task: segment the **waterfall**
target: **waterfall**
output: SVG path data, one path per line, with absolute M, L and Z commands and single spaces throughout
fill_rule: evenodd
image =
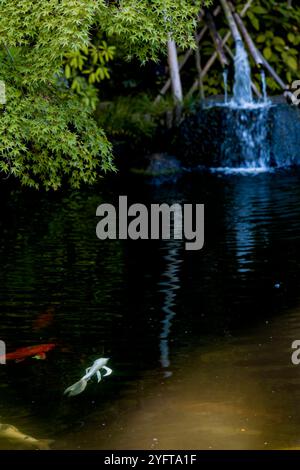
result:
M 261 82 L 262 86 L 263 102 L 266 103 L 268 102 L 267 91 L 266 82 L 266 78 L 264 70 L 261 70 Z
M 261 106 L 253 109 L 228 109 L 225 125 L 226 131 L 223 146 L 223 156 L 222 160 L 225 168 L 237 168 L 250 170 L 265 170 L 270 167 L 271 159 L 271 155 L 269 139 L 269 128 L 268 124 L 269 114 L 269 106 Z
M 228 70 L 226 67 L 223 72 L 224 90 L 224 103 L 227 104 L 228 104 Z
M 231 99 L 228 99 L 228 79 L 227 70 L 223 70 L 224 90 L 224 103 L 219 103 L 213 102 L 207 107 L 219 107 L 223 108 L 222 116 L 224 120 L 221 153 L 222 166 L 217 168 L 218 171 L 242 171 L 246 170 L 255 171 L 263 171 L 269 169 L 274 159 L 270 147 L 269 123 L 270 117 L 270 109 L 272 104 L 267 95 L 266 80 L 265 74 L 263 70 L 261 72 L 262 96 L 261 100 L 255 100 L 253 96 L 252 89 L 251 70 L 247 52 L 241 39 L 237 39 L 235 43 L 236 48 L 234 60 L 234 76 L 233 95 Z
M 264 71 L 261 72 L 263 101 L 258 102 L 253 99 L 252 89 L 251 72 L 248 56 L 242 41 L 237 39 L 234 63 L 234 69 L 235 73 L 234 77 L 233 96 L 228 105 L 228 109 L 226 119 L 226 136 L 223 148 L 223 161 L 225 167 L 237 167 L 241 169 L 259 169 L 263 170 L 269 168 L 271 160 L 271 156 L 268 132 L 269 102 L 267 97 L 266 82 Z M 239 150 L 237 158 L 233 157 L 236 153 L 237 147 Z
M 234 61 L 235 77 L 234 85 L 233 90 L 233 97 L 232 104 L 237 106 L 244 107 L 250 104 L 253 104 L 253 98 L 251 86 L 251 71 L 246 50 L 245 49 L 242 41 L 238 40 L 236 43 L 236 49 Z

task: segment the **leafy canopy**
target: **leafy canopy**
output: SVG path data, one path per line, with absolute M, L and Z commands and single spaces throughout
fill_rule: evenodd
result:
M 94 50 L 93 35 L 111 36 L 116 34 L 124 43 L 128 56 L 137 56 L 143 61 L 157 58 L 162 49 L 166 49 L 166 43 L 169 33 L 183 48 L 192 45 L 196 17 L 202 2 L 190 0 L 124 0 L 116 1 L 94 0 L 0 0 L 0 80 L 5 80 L 7 104 L 0 106 L 0 171 L 18 177 L 24 184 L 37 187 L 42 183 L 45 187 L 57 189 L 65 179 L 76 188 L 82 183 L 93 183 L 101 172 L 113 169 L 111 147 L 102 130 L 98 128 L 92 114 L 94 100 L 81 98 L 80 92 L 85 89 L 89 91 L 83 97 L 95 95 L 94 84 L 108 76 L 105 53 L 100 58 L 99 49 Z M 80 65 L 79 53 L 90 68 L 85 69 L 85 64 Z M 83 83 L 84 70 L 89 70 L 89 78 Z

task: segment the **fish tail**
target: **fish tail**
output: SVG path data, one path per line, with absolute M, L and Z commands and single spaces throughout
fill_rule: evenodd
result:
M 69 387 L 64 391 L 64 395 L 73 396 L 75 396 L 83 392 L 85 389 L 87 385 L 87 380 L 83 379 L 80 379 L 80 380 Z

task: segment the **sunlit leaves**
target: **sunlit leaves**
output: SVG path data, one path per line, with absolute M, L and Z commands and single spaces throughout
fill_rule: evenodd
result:
M 63 69 L 67 78 L 71 78 L 75 70 L 84 70 L 91 45 L 90 38 L 91 28 L 103 2 L 91 0 L 49 0 L 45 1 L 27 0 L 1 0 L 0 31 L 0 79 L 5 80 L 7 93 L 7 105 L 0 107 L 0 169 L 4 174 L 17 176 L 24 184 L 36 187 L 40 185 L 56 189 L 65 181 L 76 187 L 83 183 L 93 183 L 101 173 L 113 168 L 111 157 L 111 147 L 102 130 L 98 128 L 91 114 L 91 103 L 96 101 L 96 91 L 78 77 L 79 82 L 73 85 L 78 88 L 79 96 L 68 85 L 68 81 L 64 78 Z M 104 43 L 97 52 L 97 65 L 104 67 L 106 57 L 112 58 L 112 51 Z M 96 68 L 95 81 L 106 75 L 105 71 L 98 72 Z M 67 57 L 70 62 L 64 63 Z
M 113 168 L 111 157 L 111 147 L 102 130 L 98 128 L 91 112 L 97 100 L 97 85 L 110 76 L 108 65 L 114 56 L 113 40 L 116 36 L 123 45 L 128 57 L 136 56 L 142 60 L 157 59 L 166 49 L 166 42 L 170 34 L 181 48 L 194 47 L 194 31 L 197 15 L 203 2 L 199 0 L 123 0 L 116 1 L 100 0 L 0 0 L 1 7 L 0 24 L 0 79 L 5 81 L 7 89 L 7 106 L 0 105 L 0 170 L 8 175 L 16 175 L 24 184 L 36 187 L 41 184 L 47 188 L 57 189 L 65 180 L 76 188 L 82 183 L 93 183 L 101 173 Z
M 119 0 L 108 7 L 102 8 L 98 18 L 99 20 L 99 27 L 109 36 L 116 36 L 124 41 L 124 45 L 127 49 L 128 57 L 136 56 L 144 61 L 150 58 L 154 60 L 158 58 L 162 51 L 166 50 L 166 44 L 169 34 L 183 48 L 194 47 L 194 31 L 196 23 L 196 19 L 200 9 L 203 4 L 210 4 L 211 0 L 181 0 L 177 1 L 171 0 Z
M 87 85 L 82 78 L 85 77 L 89 85 L 93 85 L 111 77 L 107 65 L 115 56 L 115 47 L 102 40 L 97 44 L 90 43 L 89 46 L 86 46 L 79 50 L 67 53 L 65 57 L 65 75 L 67 79 L 71 81 L 71 89 L 77 92 L 79 95 L 84 96 L 85 100 L 90 104 L 93 109 L 95 108 L 97 100 L 92 99 L 88 100 L 88 95 L 85 91 L 87 90 Z
M 62 94 L 59 98 L 51 96 L 51 90 L 42 90 L 35 96 L 23 96 L 21 101 L 17 91 L 9 86 L 6 112 L 1 114 L 0 125 L 0 133 L 3 138 L 0 141 L 1 170 L 5 173 L 15 175 L 25 184 L 36 187 L 42 183 L 45 187 L 57 189 L 65 181 L 76 187 L 83 183 L 91 183 L 95 181 L 100 173 L 112 168 L 111 147 L 102 131 L 98 128 L 95 122 L 77 99 L 73 99 L 72 95 L 67 96 Z

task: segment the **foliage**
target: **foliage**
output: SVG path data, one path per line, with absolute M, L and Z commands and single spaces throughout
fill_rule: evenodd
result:
M 97 8 L 94 0 L 64 0 L 60 1 L 52 0 L 39 2 L 27 0 L 1 0 L 0 33 L 1 56 L 1 79 L 5 81 L 7 93 L 7 103 L 0 112 L 0 130 L 2 138 L 0 144 L 0 168 L 4 173 L 16 176 L 25 184 L 37 187 L 41 183 L 47 188 L 58 188 L 66 177 L 71 185 L 78 187 L 81 182 L 93 182 L 101 170 L 112 169 L 110 144 L 91 116 L 91 109 L 80 102 L 72 90 L 68 89 L 63 79 L 62 65 L 65 55 L 88 46 L 90 29 L 95 17 Z
M 108 43 L 103 40 L 99 40 L 96 35 L 96 39 L 87 46 L 79 50 L 71 51 L 66 54 L 65 61 L 65 78 L 71 82 L 71 89 L 75 91 L 82 99 L 85 104 L 90 106 L 95 110 L 98 99 L 97 94 L 97 89 L 93 85 L 110 78 L 110 73 L 108 67 L 108 63 L 115 57 L 115 46 L 106 44 Z
M 99 25 L 103 32 L 107 33 L 109 36 L 114 35 L 118 36 L 123 41 L 127 51 L 128 59 L 137 56 L 142 62 L 148 59 L 157 60 L 161 55 L 161 51 L 165 49 L 166 43 L 170 36 L 183 48 L 194 47 L 194 32 L 200 7 L 204 4 L 210 5 L 213 0 L 179 0 L 175 2 L 171 0 L 121 0 L 110 2 L 110 7 L 101 10 L 101 18 Z
M 0 22 L 0 60 L 1 64 L 0 79 L 5 81 L 7 93 L 7 105 L 0 105 L 0 131 L 2 135 L 0 146 L 0 169 L 8 175 L 12 174 L 21 179 L 23 183 L 37 187 L 41 183 L 47 188 L 58 188 L 66 177 L 70 184 L 77 187 L 83 182 L 93 183 L 101 170 L 112 169 L 111 148 L 103 132 L 97 126 L 92 113 L 97 98 L 95 84 L 108 76 L 107 62 L 113 57 L 113 50 L 103 42 L 93 42 L 93 38 L 117 37 L 123 42 L 128 56 L 138 56 L 143 62 L 149 58 L 157 59 L 162 50 L 166 48 L 166 41 L 170 33 L 184 48 L 192 44 L 196 16 L 202 0 L 181 0 L 177 2 L 170 0 L 124 0 L 116 1 L 92 0 L 0 0 L 1 9 Z
M 100 170 L 106 171 L 113 168 L 111 160 L 111 147 L 104 134 L 97 126 L 95 120 L 91 119 L 90 115 L 73 96 L 62 92 L 52 95 L 52 90 L 46 87 L 41 90 L 36 90 L 35 94 L 24 94 L 16 88 L 8 86 L 7 106 L 0 119 L 0 132 L 1 136 L 0 145 L 0 168 L 4 173 L 11 174 L 19 178 L 23 184 L 36 187 L 41 183 L 47 188 L 57 189 L 61 185 L 64 178 L 74 187 L 79 187 L 80 183 L 90 183 L 95 181 Z M 99 150 L 102 156 L 99 160 Z
M 152 97 L 145 94 L 141 94 L 137 96 L 120 96 L 115 98 L 114 101 L 100 104 L 98 112 L 98 119 L 100 125 L 111 139 L 124 140 L 134 140 L 136 144 L 138 141 L 148 137 L 153 137 L 158 125 L 163 123 L 165 112 L 171 108 L 170 98 L 163 99 L 157 104 L 154 103 Z
M 256 37 L 256 42 L 265 57 L 274 67 L 283 80 L 289 85 L 295 79 L 299 78 L 300 68 L 299 56 L 300 34 L 300 6 L 288 7 L 287 2 L 279 3 L 272 0 L 260 0 L 249 17 L 252 27 L 257 29 L 258 33 Z M 272 78 L 268 78 L 268 85 L 271 90 L 279 90 L 280 88 Z
M 253 5 L 248 11 L 244 19 L 245 24 L 258 49 L 275 69 L 279 76 L 289 85 L 295 79 L 299 78 L 300 67 L 299 58 L 300 30 L 300 6 L 295 6 L 289 7 L 287 1 L 279 2 L 275 0 L 254 0 Z M 204 82 L 205 90 L 207 95 L 223 92 L 220 66 L 217 74 L 216 69 L 210 71 Z M 206 39 L 201 45 L 204 64 L 214 50 L 210 39 Z M 281 91 L 279 86 L 272 77 L 267 76 L 268 93 L 277 93 Z M 224 37 L 228 29 L 227 25 L 224 21 L 224 16 L 221 21 L 219 14 L 218 23 L 218 28 L 222 37 Z M 245 4 L 245 0 L 237 0 L 234 4 L 239 12 Z M 253 80 L 259 88 L 260 86 L 260 75 L 257 73 L 253 73 Z M 229 43 L 230 47 L 233 48 L 232 39 Z M 254 70 L 255 68 L 252 59 L 250 59 Z

